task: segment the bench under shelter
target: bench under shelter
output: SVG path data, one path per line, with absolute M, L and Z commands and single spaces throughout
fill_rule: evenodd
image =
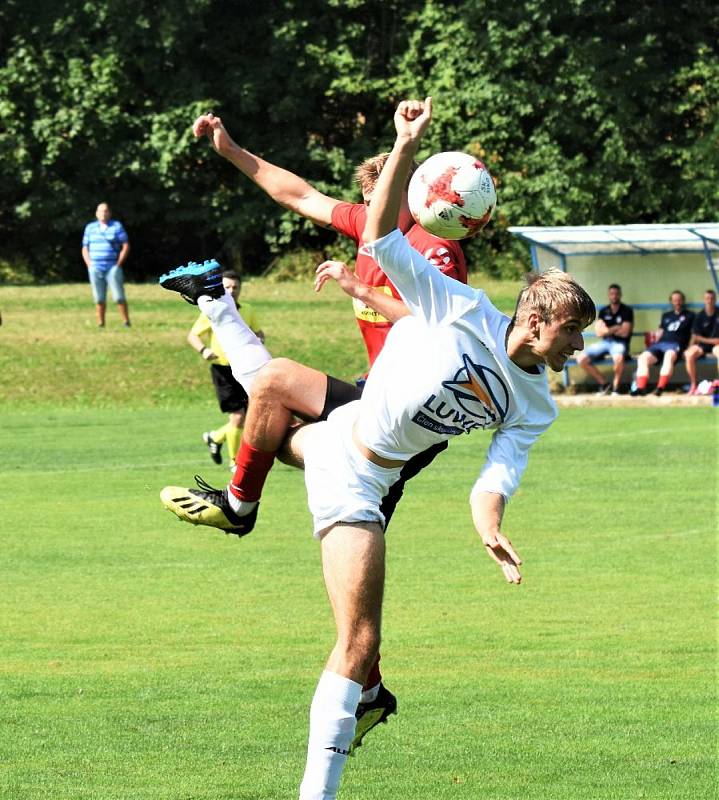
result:
M 539 271 L 554 267 L 570 272 L 590 294 L 598 309 L 607 304 L 607 287 L 615 282 L 622 287 L 623 302 L 633 307 L 635 316 L 630 358 L 627 362 L 623 382 L 630 383 L 636 367 L 636 357 L 645 347 L 645 334 L 657 330 L 662 312 L 670 308 L 669 294 L 678 289 L 685 293 L 688 308 L 697 313 L 703 306 L 704 291 L 713 288 L 719 295 L 719 223 L 688 223 L 684 224 L 644 224 L 543 227 L 509 227 L 510 232 L 529 245 L 533 268 Z M 593 382 L 571 358 L 563 373 L 563 385 L 594 386 Z M 699 379 L 716 379 L 716 359 L 709 357 L 698 361 Z M 675 369 L 672 385 L 680 385 L 688 381 L 682 359 Z M 611 373 L 611 360 L 597 362 L 598 368 L 609 377 Z M 597 339 L 592 328 L 584 334 L 588 344 Z

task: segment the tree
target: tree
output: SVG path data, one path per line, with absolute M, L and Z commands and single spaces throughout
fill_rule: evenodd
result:
M 506 229 L 511 224 L 568 224 L 688 221 L 717 214 L 719 76 L 716 17 L 705 0 L 675 4 L 532 0 L 512 4 L 495 0 L 276 0 L 260 5 L 221 3 L 217 0 L 170 0 L 153 8 L 137 0 L 42 1 L 32 6 L 8 0 L 0 8 L 0 259 L 23 264 L 38 278 L 83 278 L 79 236 L 99 200 L 107 200 L 129 230 L 133 248 L 129 275 L 148 278 L 180 262 L 217 255 L 249 272 L 261 272 L 278 253 L 304 248 L 336 253 L 333 236 L 281 210 L 189 134 L 193 117 L 209 108 L 221 114 L 243 145 L 311 179 L 319 188 L 335 196 L 353 198 L 352 165 L 392 142 L 391 108 L 405 95 L 436 97 L 436 116 L 423 153 L 460 148 L 483 158 L 498 179 L 500 207 L 495 221 L 480 241 L 468 245 L 470 260 L 493 268 L 516 255 Z

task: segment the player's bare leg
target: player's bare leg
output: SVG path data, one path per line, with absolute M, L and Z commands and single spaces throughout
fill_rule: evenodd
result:
M 304 444 L 308 426 L 301 423 L 296 423 L 288 432 L 280 448 L 277 453 L 277 457 L 282 463 L 304 471 Z
M 697 373 L 696 362 L 703 354 L 703 349 L 697 345 L 693 345 L 687 349 L 684 354 L 687 372 L 690 384 L 688 394 L 695 394 L 697 387 Z
M 581 354 L 577 359 L 578 365 L 589 375 L 596 381 L 600 388 L 605 387 L 607 383 L 602 374 L 594 364 L 592 364 L 591 359 L 585 354 Z
M 618 393 L 620 388 L 625 364 L 625 355 L 618 355 L 613 357 L 613 377 L 612 392 Z
M 327 376 L 319 371 L 285 358 L 276 358 L 266 364 L 255 380 L 245 422 L 244 440 L 258 449 L 277 451 L 282 444 L 294 416 L 309 420 L 316 420 L 323 411 L 327 388 Z
M 278 358 L 267 363 L 257 375 L 252 387 L 242 440 L 236 458 L 236 466 L 230 486 L 230 494 L 243 505 L 233 503 L 238 514 L 252 510 L 251 504 L 259 501 L 265 481 L 277 452 L 281 447 L 296 417 L 316 420 L 322 412 L 325 403 L 327 388 L 327 375 L 288 359 Z
M 637 357 L 636 388 L 631 391 L 631 395 L 645 395 L 647 387 L 650 367 L 658 362 L 656 358 L 650 351 L 644 351 Z
M 129 327 L 130 323 L 128 305 L 126 301 L 122 301 L 117 304 L 123 324 L 127 327 Z
M 355 714 L 360 698 L 363 682 L 376 657 L 379 647 L 385 567 L 385 544 L 383 531 L 378 523 L 335 524 L 321 540 L 324 578 L 337 629 L 337 640 L 318 684 L 310 711 L 310 728 L 306 769 L 300 790 L 300 800 L 331 800 L 335 797 L 344 765 L 349 754 L 357 723 Z
M 665 352 L 660 371 L 658 383 L 654 393 L 655 395 L 660 396 L 663 392 L 671 378 L 678 355 L 674 350 Z

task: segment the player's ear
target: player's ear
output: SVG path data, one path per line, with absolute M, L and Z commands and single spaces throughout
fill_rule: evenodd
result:
M 535 338 L 539 338 L 540 334 L 542 319 L 538 312 L 534 311 L 530 311 L 527 316 L 525 324 Z

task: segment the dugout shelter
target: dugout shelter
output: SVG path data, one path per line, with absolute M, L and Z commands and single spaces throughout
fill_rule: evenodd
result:
M 614 282 L 622 286 L 623 302 L 634 307 L 635 317 L 631 353 L 633 357 L 643 350 L 645 333 L 657 329 L 662 311 L 670 309 L 669 294 L 676 289 L 683 291 L 689 308 L 697 313 L 703 306 L 703 293 L 713 287 L 719 295 L 719 223 L 710 223 L 609 225 L 561 227 L 509 227 L 510 232 L 529 245 L 533 268 L 542 271 L 553 266 L 571 272 L 588 292 L 599 308 L 607 304 L 607 287 Z M 584 380 L 582 371 L 575 372 L 570 361 L 564 373 L 565 386 L 577 378 Z M 584 334 L 589 342 L 595 338 L 592 330 Z

